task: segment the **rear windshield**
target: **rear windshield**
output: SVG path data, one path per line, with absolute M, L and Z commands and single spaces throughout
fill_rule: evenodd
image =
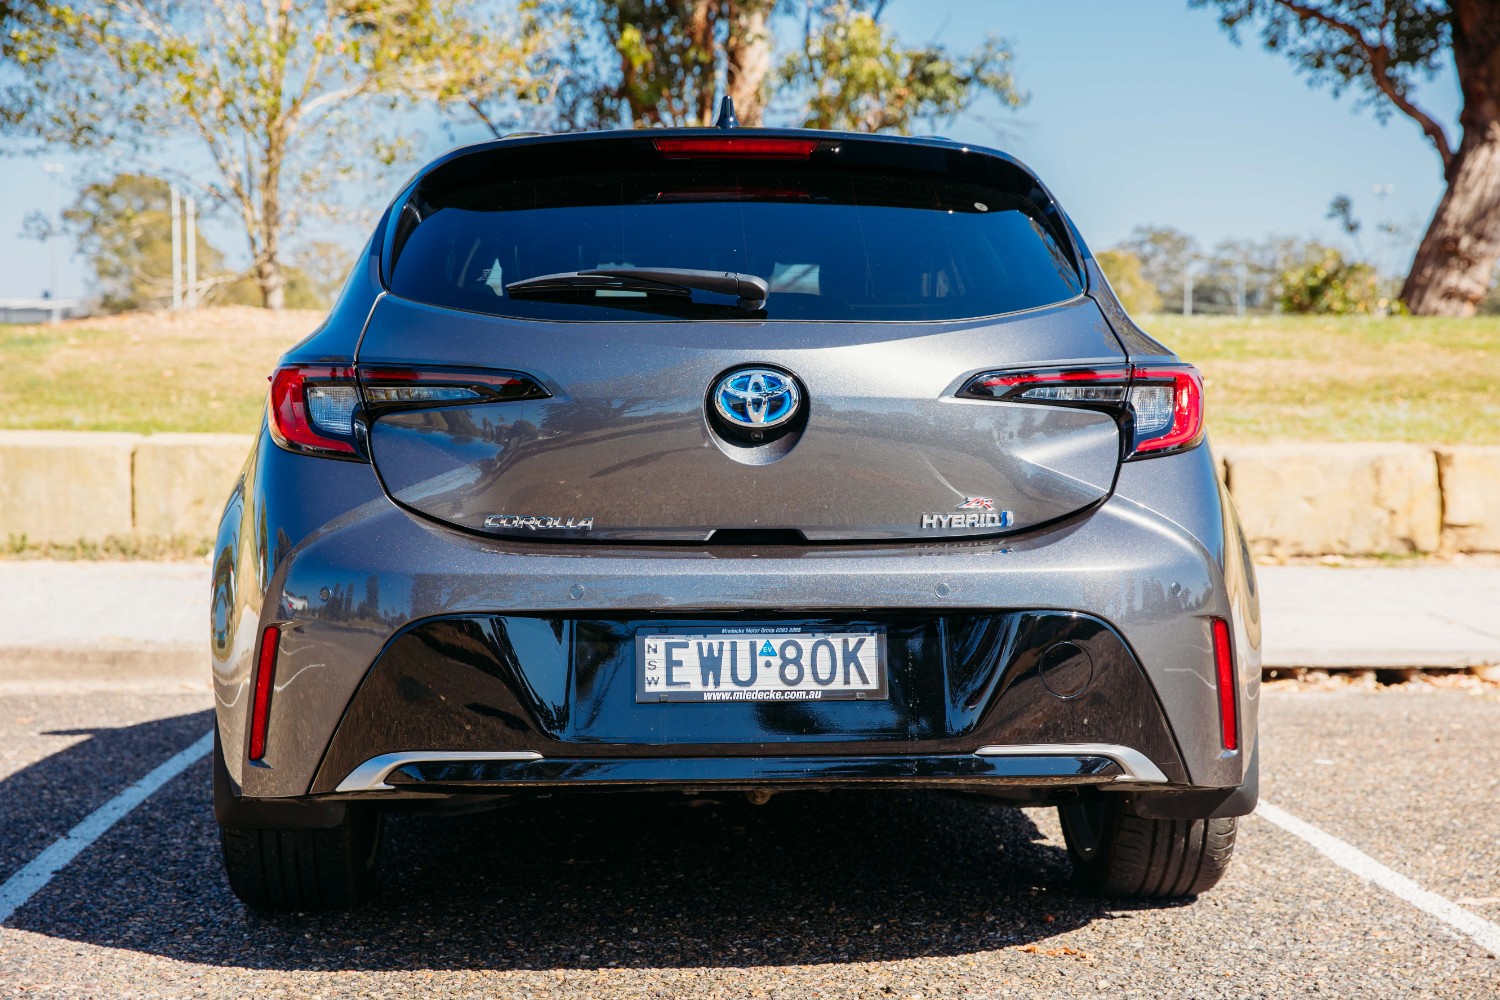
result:
M 776 320 L 929 321 L 982 317 L 1062 302 L 1082 291 L 1078 271 L 1033 196 L 972 180 L 918 171 L 847 169 L 847 162 L 823 162 L 714 160 L 610 164 L 602 157 L 550 174 L 470 169 L 449 177 L 431 176 L 411 199 L 398 226 L 389 286 L 395 295 L 429 304 L 503 316 L 576 321 L 676 318 L 762 318 Z M 543 275 L 610 267 L 685 268 L 747 273 L 764 279 L 771 290 L 762 307 L 752 310 L 714 292 L 694 291 L 690 300 L 629 291 L 568 288 L 532 295 L 508 293 L 507 284 Z

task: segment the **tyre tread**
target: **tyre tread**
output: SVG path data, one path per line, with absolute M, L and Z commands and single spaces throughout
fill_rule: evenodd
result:
M 369 895 L 374 850 L 360 851 L 362 839 L 379 836 L 378 823 L 374 830 L 356 821 L 332 828 L 291 830 L 220 828 L 224 864 L 230 887 L 237 897 L 253 908 L 274 911 L 338 909 L 357 905 Z
M 1107 895 L 1142 898 L 1170 898 L 1199 895 L 1216 885 L 1224 876 L 1232 859 L 1237 829 L 1236 818 L 1176 820 L 1139 818 L 1116 806 L 1110 809 L 1100 848 L 1088 861 L 1070 847 L 1079 876 L 1091 887 Z M 1064 823 L 1065 836 L 1070 828 Z

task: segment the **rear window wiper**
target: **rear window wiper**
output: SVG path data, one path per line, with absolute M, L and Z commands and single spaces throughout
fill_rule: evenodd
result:
M 765 279 L 747 273 L 668 267 L 613 267 L 555 273 L 524 279 L 505 285 L 506 292 L 512 296 L 544 295 L 555 292 L 570 293 L 591 290 L 635 292 L 689 298 L 694 290 L 706 291 L 735 297 L 740 308 L 750 310 L 762 309 L 769 294 L 769 284 Z

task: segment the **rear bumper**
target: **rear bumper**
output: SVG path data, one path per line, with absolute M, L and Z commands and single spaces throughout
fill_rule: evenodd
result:
M 1123 467 L 1114 497 L 1074 521 L 1034 535 L 914 546 L 848 546 L 768 551 L 518 543 L 475 537 L 424 522 L 389 504 L 368 467 L 291 455 L 273 448 L 259 450 L 222 526 L 216 571 L 214 667 L 220 731 L 233 795 L 252 801 L 330 796 L 357 767 L 388 752 L 539 752 L 545 761 L 735 758 L 964 758 L 982 747 L 1105 743 L 1145 753 L 1177 789 L 1225 789 L 1243 784 L 1254 745 L 1260 631 L 1252 575 L 1207 448 Z M 645 618 L 917 616 L 935 620 L 1056 613 L 1093 621 L 1119 639 L 1144 694 L 1131 703 L 1151 705 L 1149 732 L 1110 729 L 1119 713 L 1078 712 L 1050 699 L 1015 698 L 1009 729 L 970 702 L 1001 670 L 964 696 L 950 671 L 933 672 L 947 689 L 915 699 L 919 719 L 911 731 L 865 729 L 842 741 L 835 726 L 804 739 L 786 725 L 771 739 L 757 739 L 730 714 L 698 741 L 641 726 L 579 729 L 589 707 L 572 696 L 566 669 L 508 674 L 501 668 L 431 666 L 425 653 L 403 672 L 382 667 L 401 641 L 433 623 L 458 621 L 603 622 Z M 281 624 L 283 637 L 265 762 L 252 765 L 244 755 L 256 636 L 267 623 Z M 1233 623 L 1242 741 L 1240 753 L 1223 752 L 1219 732 L 1208 623 L 1217 616 Z M 309 496 L 299 464 L 315 463 L 320 490 Z M 491 647 L 487 640 L 459 637 L 461 648 Z M 422 794 L 392 790 L 349 795 Z M 370 699 L 383 686 L 390 699 Z
M 989 784 L 1137 782 L 1187 784 L 1182 758 L 1149 682 L 1126 644 L 1108 624 L 1086 615 L 1049 611 L 964 612 L 895 611 L 858 614 L 755 616 L 756 622 L 881 629 L 887 641 L 887 698 L 878 701 L 641 703 L 635 699 L 635 634 L 668 623 L 710 624 L 705 616 L 456 616 L 417 623 L 392 640 L 375 662 L 344 713 L 310 789 L 314 794 L 572 786 L 583 787 L 962 782 Z M 713 623 L 746 622 L 746 617 L 716 617 Z

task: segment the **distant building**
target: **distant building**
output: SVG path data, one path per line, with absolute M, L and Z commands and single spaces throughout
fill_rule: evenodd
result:
M 0 298 L 0 324 L 38 324 L 86 315 L 88 310 L 84 302 L 78 299 L 57 299 L 42 297 L 38 298 Z

